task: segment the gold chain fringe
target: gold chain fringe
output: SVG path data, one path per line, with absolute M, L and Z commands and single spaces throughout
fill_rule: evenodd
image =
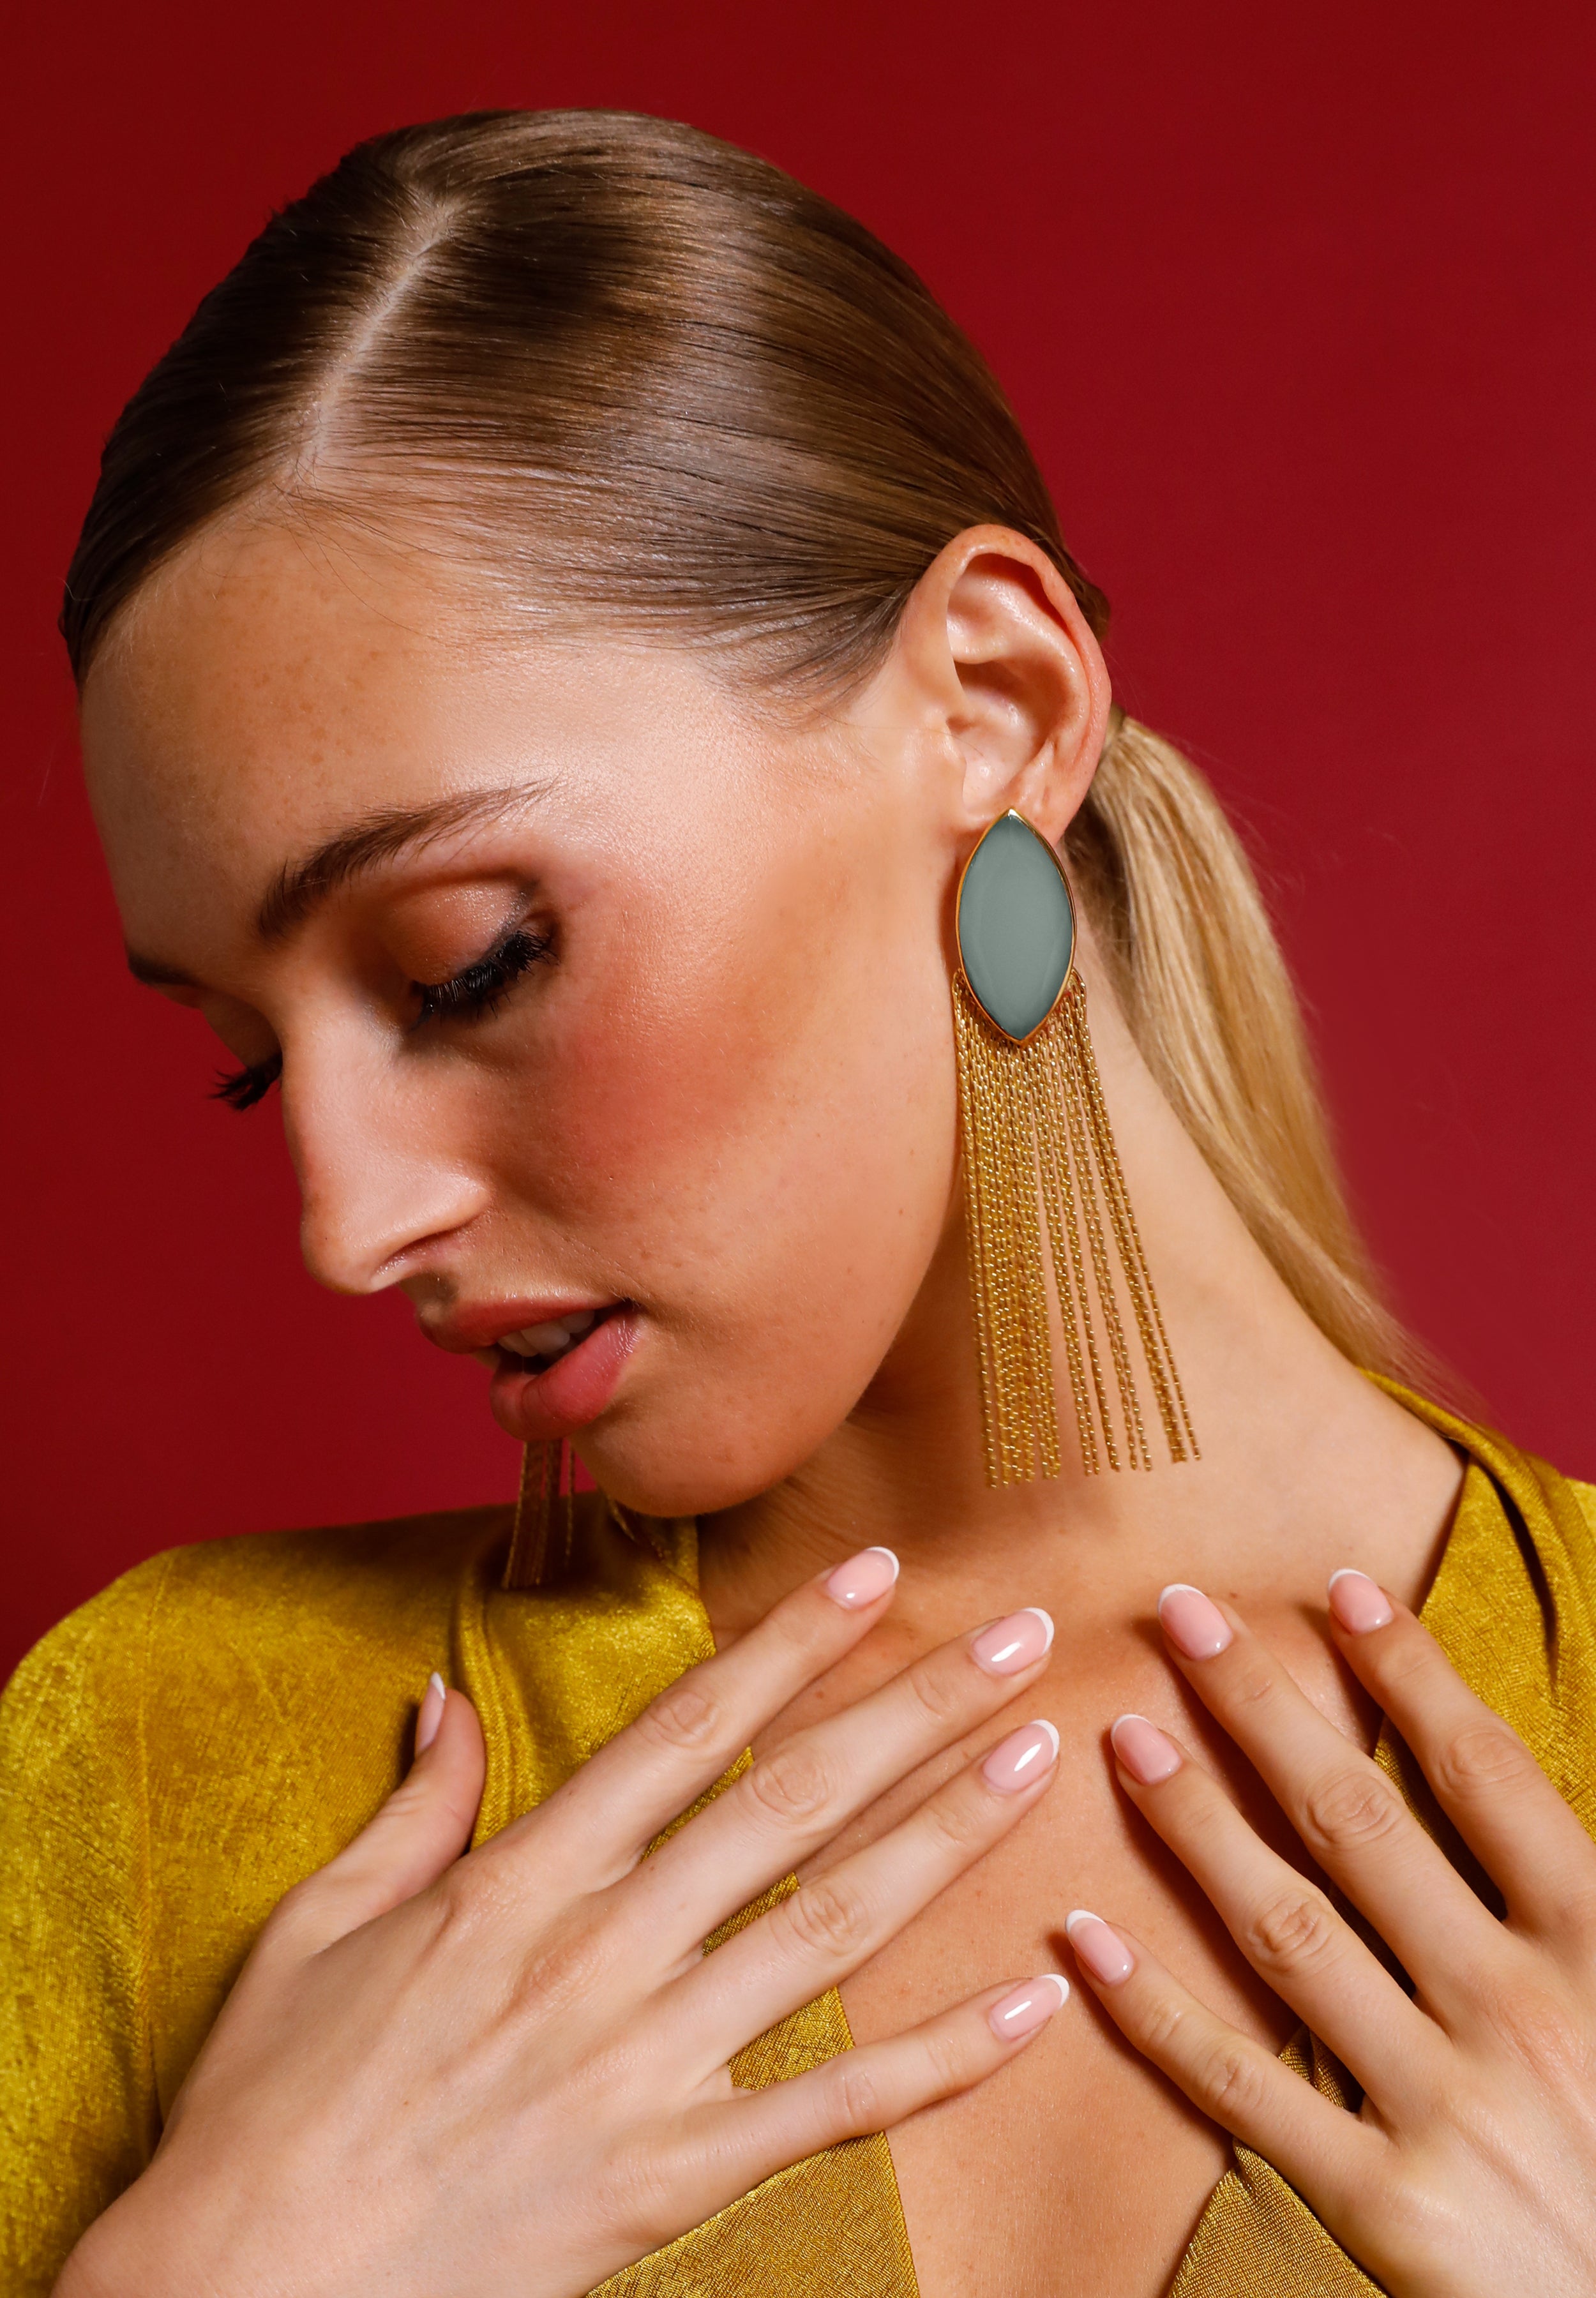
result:
M 521 1479 L 502 1585 L 508 1590 L 521 1590 L 557 1584 L 568 1568 L 575 1530 L 574 1469 L 565 1442 L 529 1443 L 525 1449 Z
M 1131 1468 L 1153 1467 L 1120 1292 L 1127 1300 L 1172 1461 L 1200 1456 L 1115 1146 L 1087 1024 L 1085 984 L 1074 975 L 1046 1024 L 1022 1046 L 993 1028 L 960 973 L 954 989 L 968 1238 L 988 1481 L 996 1486 L 1059 1475 L 1060 1456 L 1046 1268 L 1051 1268 L 1085 1472 L 1121 1467 L 1121 1448 Z

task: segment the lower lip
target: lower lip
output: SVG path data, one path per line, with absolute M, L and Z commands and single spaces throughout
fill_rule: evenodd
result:
M 548 1442 L 568 1436 L 591 1425 L 609 1407 L 638 1336 L 635 1311 L 619 1310 L 603 1319 L 576 1345 L 541 1374 L 521 1370 L 508 1352 L 502 1352 L 491 1386 L 491 1407 L 500 1426 L 522 1442 Z

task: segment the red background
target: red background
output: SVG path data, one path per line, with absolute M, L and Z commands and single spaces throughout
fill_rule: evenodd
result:
M 515 1456 L 486 1418 L 480 1375 L 421 1346 L 402 1307 L 322 1297 L 296 1266 L 292 1189 L 270 1112 L 241 1122 L 203 1097 L 218 1058 L 197 1023 L 131 987 L 78 782 L 69 690 L 52 616 L 100 441 L 122 400 L 263 219 L 360 135 L 408 119 L 484 105 L 611 104 L 680 116 L 764 152 L 857 212 L 917 265 L 995 361 L 1040 451 L 1075 549 L 1116 603 L 1112 666 L 1131 707 L 1187 742 L 1249 831 L 1314 1016 L 1357 1194 L 1404 1311 L 1480 1390 L 1496 1418 L 1573 1470 L 1596 1471 L 1588 1396 L 1596 1225 L 1591 1204 L 1591 694 L 1595 36 L 1590 6 L 1144 1 L 972 11 L 944 0 L 784 0 L 784 5 L 425 6 L 368 0 L 184 7 L 36 9 L 7 116 L 10 310 L 3 846 L 5 1343 L 2 1667 L 54 1618 L 142 1554 L 209 1533 L 377 1515 L 508 1494 Z

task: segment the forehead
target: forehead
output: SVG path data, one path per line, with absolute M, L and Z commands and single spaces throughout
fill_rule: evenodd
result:
M 247 809 L 254 831 L 299 828 L 322 796 L 368 780 L 399 803 L 422 793 L 402 786 L 412 776 L 434 791 L 475 697 L 503 680 L 507 664 L 473 635 L 468 599 L 436 569 L 373 545 L 356 549 L 334 533 L 299 532 L 255 521 L 206 532 L 157 574 L 123 612 L 85 683 L 82 740 L 92 796 L 106 826 L 125 826 L 154 811 L 222 835 Z
M 725 753 L 732 707 L 682 654 L 624 647 L 598 631 L 571 641 L 511 639 L 480 590 L 427 555 L 255 520 L 203 534 L 147 584 L 120 619 L 85 683 L 82 740 L 90 793 L 130 938 L 164 932 L 177 905 L 252 905 L 283 864 L 375 813 L 427 806 L 468 789 L 558 781 L 579 812 L 613 807 L 620 779 L 627 804 L 670 780 L 674 762 Z

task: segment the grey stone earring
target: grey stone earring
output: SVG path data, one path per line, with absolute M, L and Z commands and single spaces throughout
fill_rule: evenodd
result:
M 1073 902 L 1055 851 L 1017 811 L 1011 810 L 992 822 L 963 868 L 958 893 L 957 938 L 963 976 L 987 1019 L 1011 1042 L 1023 1046 L 1046 1021 L 1071 978 L 1075 935 Z
M 1084 1470 L 1122 1465 L 1135 1468 L 1153 1466 L 1120 1296 L 1128 1302 L 1172 1461 L 1197 1456 L 1198 1450 L 1120 1164 L 1087 1025 L 1085 985 L 1075 967 L 1075 905 L 1056 851 L 1019 812 L 1011 809 L 990 824 L 963 869 L 955 905 L 959 964 L 953 986 L 967 1229 L 988 1479 L 995 1486 L 1059 1474 L 1060 1451 L 1050 1329 L 1049 1269 L 1063 1331 Z

